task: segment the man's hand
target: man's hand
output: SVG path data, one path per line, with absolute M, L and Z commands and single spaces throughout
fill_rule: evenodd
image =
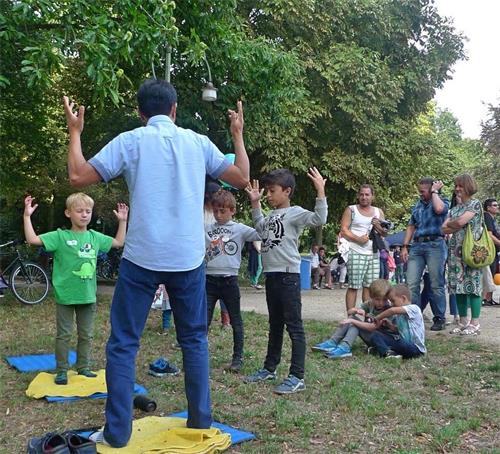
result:
M 359 236 L 359 239 L 358 244 L 363 245 L 370 241 L 369 235 L 367 234 L 363 234 L 365 235 Z
M 259 180 L 254 179 L 252 183 L 249 183 L 245 189 L 249 197 L 251 203 L 257 202 L 261 199 L 264 192 L 264 188 L 260 190 L 259 187 Z
M 27 195 L 24 201 L 25 208 L 24 206 L 24 216 L 30 217 L 37 208 L 39 204 L 33 204 L 33 201 L 36 199 L 30 195 Z
M 319 171 L 318 171 L 316 167 L 312 167 L 311 169 L 310 167 L 307 175 L 312 181 L 317 192 L 317 198 L 324 198 L 325 196 L 325 185 L 327 180 L 323 178 Z
M 128 218 L 128 213 L 129 209 L 127 205 L 123 203 L 117 203 L 117 210 L 112 210 L 115 215 L 118 221 L 122 221 L 126 222 Z
M 67 96 L 63 96 L 63 102 L 66 118 L 68 129 L 70 133 L 76 133 L 80 134 L 83 130 L 84 126 L 84 118 L 85 108 L 84 106 L 80 106 L 77 113 L 73 113 L 74 102 L 70 102 L 69 98 Z
M 444 184 L 441 180 L 438 180 L 434 181 L 431 187 L 431 191 L 439 191 L 444 185 Z
M 349 318 L 343 320 L 339 323 L 342 325 L 353 324 L 354 320 L 355 319 Z
M 242 102 L 238 100 L 237 105 L 237 109 L 236 111 L 229 109 L 228 111 L 228 115 L 230 122 L 230 130 L 233 136 L 236 135 L 242 135 L 243 131 L 244 123 L 243 109 Z
M 403 262 L 407 262 L 408 260 L 409 255 L 407 247 L 403 247 L 405 248 L 401 249 L 400 257 Z

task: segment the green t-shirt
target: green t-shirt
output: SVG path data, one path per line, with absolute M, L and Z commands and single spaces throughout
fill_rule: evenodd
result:
M 57 229 L 56 231 L 48 232 L 39 236 L 48 252 L 54 252 L 54 258 L 52 278 L 52 282 L 55 292 L 57 304 L 84 304 L 95 303 L 97 287 L 96 278 L 96 262 L 99 251 L 108 252 L 111 248 L 113 238 L 93 230 L 82 232 L 74 232 L 70 230 Z

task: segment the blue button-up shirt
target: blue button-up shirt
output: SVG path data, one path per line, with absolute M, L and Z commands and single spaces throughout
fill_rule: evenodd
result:
M 445 198 L 440 197 L 444 205 L 443 211 L 438 215 L 434 210 L 431 199 L 427 202 L 419 200 L 412 210 L 412 214 L 408 225 L 414 225 L 416 229 L 414 235 L 414 239 L 425 236 L 438 235 L 443 235 L 441 228 L 443 223 L 446 219 L 449 207 L 449 201 Z
M 186 271 L 194 269 L 202 264 L 205 251 L 203 205 L 206 173 L 217 179 L 231 164 L 207 137 L 176 126 L 168 116 L 158 115 L 149 119 L 147 125 L 121 134 L 111 141 L 96 155 L 89 162 L 106 182 L 123 175 L 129 190 L 130 208 L 129 223 L 123 255 L 126 259 L 146 269 L 160 271 Z

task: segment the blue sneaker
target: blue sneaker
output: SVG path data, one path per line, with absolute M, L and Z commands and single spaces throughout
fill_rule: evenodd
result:
M 274 392 L 278 394 L 291 394 L 305 390 L 306 388 L 305 384 L 303 379 L 298 378 L 293 375 L 289 375 L 285 380 L 274 389 Z
M 333 350 L 324 354 L 326 357 L 332 359 L 336 359 L 350 357 L 352 356 L 351 348 L 348 345 L 342 344 L 338 346 Z
M 312 349 L 314 351 L 326 352 L 330 352 L 331 351 L 337 347 L 337 343 L 332 339 L 327 339 L 329 340 L 324 341 L 313 346 Z
M 250 375 L 245 377 L 243 380 L 246 383 L 255 383 L 268 380 L 272 380 L 276 379 L 276 374 L 275 372 L 271 372 L 264 368 L 263 368 Z
M 164 358 L 160 358 L 150 364 L 148 374 L 158 377 L 169 376 L 175 376 L 179 374 L 180 370 L 175 366 L 171 364 Z

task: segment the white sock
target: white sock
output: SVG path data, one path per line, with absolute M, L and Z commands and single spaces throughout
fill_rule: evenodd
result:
M 100 431 L 92 432 L 88 438 L 95 443 L 100 443 L 105 445 L 110 446 L 106 441 L 104 438 L 103 432 L 102 430 Z

